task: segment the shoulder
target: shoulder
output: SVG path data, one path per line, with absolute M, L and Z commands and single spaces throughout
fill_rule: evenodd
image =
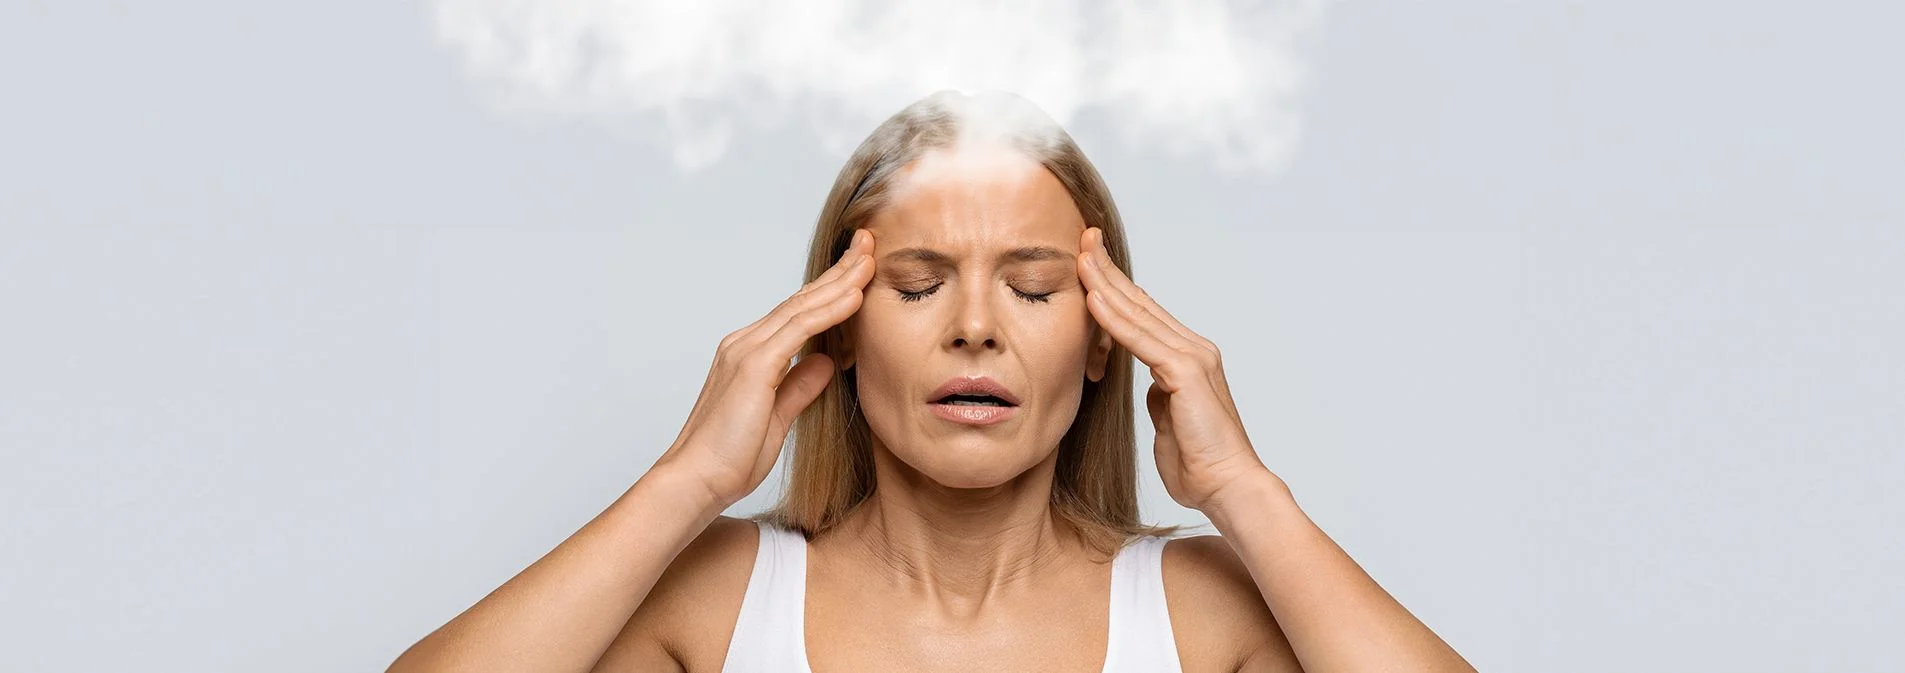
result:
M 720 670 L 752 569 L 759 541 L 758 525 L 750 520 L 720 515 L 674 558 L 597 664 L 596 672 L 652 670 L 663 661 L 671 661 L 690 670 Z
M 1238 671 L 1248 662 L 1252 665 L 1246 670 L 1297 671 L 1296 660 L 1283 633 L 1244 562 L 1221 535 L 1202 535 L 1172 539 L 1165 546 L 1161 566 L 1172 627 L 1185 671 Z M 1275 662 L 1288 662 L 1286 667 Z

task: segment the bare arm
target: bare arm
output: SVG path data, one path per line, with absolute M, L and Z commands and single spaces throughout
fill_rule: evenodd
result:
M 1077 267 L 1092 316 L 1108 335 L 1151 369 L 1153 381 L 1145 397 L 1157 436 L 1154 446 L 1157 468 L 1168 493 L 1177 503 L 1205 512 L 1240 557 L 1291 647 L 1287 652 L 1260 645 L 1277 640 L 1266 632 L 1259 640 L 1259 653 L 1244 661 L 1243 671 L 1278 670 L 1292 651 L 1306 673 L 1345 671 L 1473 671 L 1471 666 L 1376 583 L 1301 511 L 1280 478 L 1268 469 L 1249 440 L 1225 376 L 1218 346 L 1187 328 L 1128 278 L 1107 247 L 1102 230 L 1090 226 L 1082 233 Z
M 1302 667 L 1307 673 L 1330 673 L 1340 671 L 1438 671 L 1474 673 L 1474 668 L 1371 578 L 1299 508 L 1282 480 L 1266 470 L 1262 477 L 1226 496 L 1205 511 L 1244 563 L 1269 606 Z M 1246 663 L 1244 671 L 1271 670 L 1266 661 Z
M 832 381 L 838 370 L 830 356 L 814 352 L 789 368 L 789 362 L 809 340 L 855 313 L 873 272 L 872 233 L 861 230 L 837 262 L 759 320 L 726 336 L 718 347 L 706 382 L 678 439 L 634 486 L 562 544 L 461 614 L 405 651 L 390 667 L 389 673 L 433 673 L 449 671 L 587 673 L 600 661 L 677 556 L 726 508 L 758 487 L 775 464 L 792 423 Z M 640 659 L 673 662 L 666 654 L 634 642 Z
M 700 483 L 657 468 L 646 474 L 606 509 L 553 550 L 443 626 L 406 650 L 389 668 L 390 673 L 456 671 L 589 672 L 673 560 L 720 513 L 722 506 Z

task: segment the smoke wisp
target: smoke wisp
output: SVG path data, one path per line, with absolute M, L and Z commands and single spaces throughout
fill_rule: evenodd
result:
M 835 0 L 800 1 L 752 0 L 673 2 L 661 0 L 433 0 L 436 33 L 503 111 L 525 119 L 587 120 L 651 140 L 670 150 L 678 166 L 691 171 L 722 159 L 744 132 L 795 125 L 809 129 L 828 150 L 844 154 L 882 119 L 935 90 L 1008 91 L 1024 95 L 1062 125 L 1088 114 L 1133 148 L 1206 159 L 1220 168 L 1273 170 L 1288 159 L 1299 134 L 1299 99 L 1307 83 L 1303 49 L 1319 25 L 1325 0 L 1224 1 L 1044 0 L 947 2 Z

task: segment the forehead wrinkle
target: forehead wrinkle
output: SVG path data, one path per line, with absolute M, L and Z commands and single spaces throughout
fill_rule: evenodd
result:
M 1040 245 L 1015 247 L 999 254 L 995 259 L 1002 265 L 1058 260 L 1070 260 L 1072 255 L 1055 247 Z M 908 261 L 916 261 L 938 266 L 953 266 L 964 256 L 956 256 L 930 248 L 921 246 L 913 246 L 892 251 L 884 255 L 882 259 L 889 262 Z
M 952 268 L 967 257 L 962 251 L 983 249 L 989 241 L 1017 244 L 995 256 L 1000 265 L 1059 261 L 1072 262 L 1080 248 L 1076 235 L 1087 226 L 1069 194 L 1054 174 L 1035 162 L 1027 161 L 1026 170 L 1002 173 L 937 170 L 933 176 L 911 175 L 894 199 L 877 211 L 867 226 L 883 239 L 882 248 L 889 244 L 901 246 L 879 256 L 884 262 L 921 263 L 940 268 Z
M 1076 218 L 1050 212 L 1052 208 L 1038 204 L 974 204 L 969 199 L 937 198 L 921 194 L 910 203 L 900 204 L 878 217 L 878 234 L 900 247 L 881 254 L 881 259 L 893 262 L 911 261 L 946 267 L 954 266 L 968 256 L 962 251 L 983 249 L 990 240 L 1013 244 L 995 256 L 1000 265 L 1070 259 L 1075 253 L 1053 245 L 1048 234 L 1052 223 Z M 899 235 L 902 230 L 912 235 Z

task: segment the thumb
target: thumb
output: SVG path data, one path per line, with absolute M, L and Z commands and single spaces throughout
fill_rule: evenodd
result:
M 827 354 L 813 353 L 799 360 L 784 376 L 780 384 L 776 389 L 775 400 L 765 440 L 770 445 L 779 445 L 785 441 L 787 433 L 795 418 L 812 403 L 831 381 L 834 371 L 832 359 Z
M 1168 436 L 1171 432 L 1169 408 L 1169 395 L 1158 383 L 1153 383 L 1147 392 L 1146 399 L 1146 406 L 1157 432 Z

